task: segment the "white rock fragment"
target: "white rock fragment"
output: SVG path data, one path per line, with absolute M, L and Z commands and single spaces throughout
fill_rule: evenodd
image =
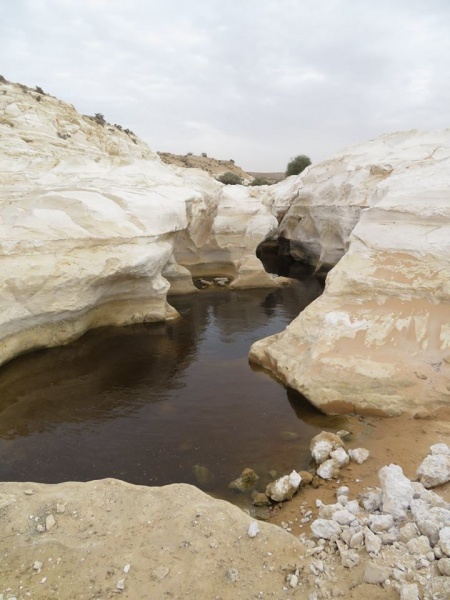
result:
M 417 584 L 409 584 L 403 583 L 400 588 L 400 600 L 420 600 L 419 591 Z
M 330 480 L 339 476 L 339 463 L 334 459 L 328 459 L 319 466 L 317 470 L 317 475 L 323 479 Z
M 117 582 L 116 587 L 116 589 L 120 591 L 123 591 L 125 588 L 125 579 L 121 579 Z
M 375 533 L 383 532 L 389 530 L 394 524 L 394 520 L 391 514 L 385 515 L 370 515 L 369 520 L 369 526 L 371 530 Z
M 416 555 L 425 555 L 432 550 L 431 549 L 428 538 L 422 535 L 416 538 L 410 539 L 406 544 L 408 550 L 411 554 Z
M 258 523 L 256 521 L 252 521 L 250 524 L 248 531 L 248 537 L 251 538 L 255 538 L 258 534 L 260 531 Z
M 365 583 L 377 585 L 385 582 L 389 578 L 391 573 L 390 569 L 382 565 L 372 562 L 368 562 L 364 571 L 363 580 Z
M 311 453 L 313 458 L 317 464 L 321 464 L 330 457 L 331 452 L 344 445 L 342 439 L 337 435 L 323 431 L 312 439 L 310 446 Z
M 450 577 L 450 558 L 443 558 L 438 561 L 437 566 L 439 571 L 443 576 Z
M 295 470 L 289 475 L 284 476 L 269 484 L 266 489 L 266 495 L 276 502 L 281 502 L 286 500 L 290 500 L 297 490 L 301 482 L 301 477 Z
M 25 495 L 33 495 L 34 493 L 35 492 L 31 489 L 25 489 L 24 492 Z
M 348 452 L 350 459 L 358 464 L 362 464 L 363 463 L 368 459 L 370 454 L 368 450 L 364 448 L 357 448 L 355 449 L 349 449 Z
M 123 571 L 126 574 L 128 574 L 130 570 L 131 566 L 131 564 L 129 563 L 124 566 Z
M 362 505 L 365 510 L 372 513 L 381 508 L 382 502 L 382 491 L 378 489 L 374 489 L 364 492 L 361 496 Z
M 40 572 L 43 566 L 43 563 L 39 561 L 35 561 L 32 566 L 33 570 Z
M 378 555 L 382 545 L 382 540 L 369 529 L 367 527 L 364 532 L 364 540 L 367 552 L 370 554 Z
M 56 521 L 54 516 L 52 515 L 54 514 L 51 514 L 47 516 L 45 522 L 45 528 L 48 532 L 56 526 Z
M 341 467 L 348 465 L 350 461 L 349 455 L 347 453 L 342 447 L 340 447 L 330 453 L 330 458 L 335 460 L 338 464 L 340 468 Z
M 355 515 L 347 510 L 343 509 L 345 510 L 340 510 L 335 512 L 332 517 L 332 519 L 341 525 L 348 525 L 354 521 L 355 519 Z
M 426 457 L 417 470 L 417 475 L 419 478 L 421 484 L 426 488 L 432 488 L 441 485 L 450 481 L 450 454 L 433 454 Z
M 166 567 L 161 565 L 152 571 L 152 578 L 156 580 L 160 581 L 164 580 L 167 575 L 169 574 L 170 570 L 170 569 Z
M 406 543 L 413 538 L 418 536 L 419 532 L 415 523 L 409 522 L 404 525 L 404 526 L 400 528 L 399 533 L 399 540 Z
M 410 481 L 405 477 L 401 468 L 397 465 L 392 464 L 379 470 L 379 479 L 381 484 L 382 494 L 382 506 L 383 512 L 390 514 L 397 520 L 402 520 L 406 518 L 406 512 L 409 507 L 414 496 L 414 489 Z
M 439 546 L 442 551 L 445 555 L 450 556 L 450 523 L 449 526 L 441 528 L 439 532 Z
M 232 583 L 236 583 L 239 579 L 240 575 L 238 570 L 236 568 L 232 568 L 228 570 L 226 574 L 227 579 Z
M 430 449 L 432 455 L 438 454 L 445 455 L 450 455 L 450 448 L 447 444 L 443 443 L 438 443 L 431 446 Z
M 342 530 L 340 525 L 336 521 L 324 519 L 316 519 L 311 525 L 311 530 L 315 537 L 323 539 L 330 539 L 334 536 L 339 536 Z

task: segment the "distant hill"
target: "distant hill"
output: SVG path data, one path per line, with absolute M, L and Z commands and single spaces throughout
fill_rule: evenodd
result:
M 196 168 L 204 170 L 214 177 L 217 177 L 227 172 L 233 172 L 244 180 L 248 182 L 252 181 L 253 176 L 245 171 L 231 160 L 221 160 L 200 155 L 201 156 L 190 154 L 184 155 L 180 155 L 164 152 L 158 152 L 159 156 L 164 163 L 187 168 Z

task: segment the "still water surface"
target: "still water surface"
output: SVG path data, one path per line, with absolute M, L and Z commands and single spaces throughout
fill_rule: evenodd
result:
M 321 286 L 313 277 L 306 278 L 278 290 L 210 291 L 170 299 L 182 316 L 173 322 L 94 330 L 68 346 L 36 352 L 19 358 L 0 370 L 0 480 L 55 482 L 116 477 L 136 484 L 161 485 L 176 482 L 193 483 L 215 495 L 240 503 L 240 494 L 228 490 L 228 483 L 249 466 L 261 475 L 261 490 L 268 479 L 268 471 L 275 470 L 280 474 L 308 467 L 310 438 L 323 428 L 338 429 L 345 426 L 345 419 L 326 417 L 313 409 L 299 394 L 285 388 L 265 373 L 252 368 L 247 359 L 249 348 L 254 341 L 280 331 L 311 301 L 321 293 Z M 199 486 L 199 464 L 211 473 Z

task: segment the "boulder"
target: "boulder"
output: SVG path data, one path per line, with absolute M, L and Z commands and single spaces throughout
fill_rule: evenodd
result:
M 328 274 L 324 294 L 307 307 L 283 332 L 255 343 L 250 350 L 250 359 L 271 371 L 285 384 L 299 391 L 321 410 L 330 414 L 354 412 L 384 415 L 393 415 L 425 408 L 429 410 L 449 402 L 450 368 L 449 356 L 450 334 L 450 245 L 450 130 L 429 133 L 417 131 L 394 133 L 348 149 L 321 163 L 313 166 L 282 188 L 292 203 L 280 225 L 280 235 L 289 240 L 292 255 L 317 266 L 335 266 Z

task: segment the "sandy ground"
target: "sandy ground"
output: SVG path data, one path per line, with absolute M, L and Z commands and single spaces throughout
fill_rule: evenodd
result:
M 387 418 L 371 417 L 350 417 L 348 430 L 353 434 L 346 444 L 346 448 L 364 447 L 370 451 L 370 458 L 361 465 L 353 463 L 340 470 L 340 479 L 332 482 L 325 482 L 317 489 L 307 486 L 289 502 L 274 512 L 270 522 L 281 525 L 281 522 L 292 522 L 293 533 L 298 534 L 310 530 L 308 526 L 299 526 L 298 521 L 300 506 L 305 502 L 315 517 L 317 511 L 314 503 L 320 498 L 325 504 L 335 502 L 337 487 L 344 485 L 349 487 L 353 498 L 366 488 L 379 486 L 378 471 L 385 465 L 393 463 L 401 466 L 406 476 L 412 480 L 416 480 L 416 471 L 421 462 L 429 453 L 430 446 L 439 442 L 450 444 L 450 407 L 439 410 L 432 415 L 427 413 L 427 419 L 418 419 L 406 414 L 398 417 Z M 450 503 L 450 483 L 439 488 L 439 494 Z
M 344 568 L 336 556 L 331 555 L 324 560 L 325 571 L 317 577 L 311 572 L 312 556 L 308 556 L 307 540 L 297 537 L 303 533 L 308 534 L 309 526 L 299 524 L 302 510 L 315 510 L 315 499 L 320 498 L 325 504 L 334 502 L 337 485 L 348 485 L 352 498 L 365 487 L 378 484 L 377 471 L 382 465 L 394 462 L 400 464 L 409 478 L 414 478 L 416 469 L 432 443 L 450 441 L 450 407 L 426 420 L 405 416 L 385 420 L 372 417 L 350 418 L 352 437 L 346 448 L 365 446 L 372 453 L 366 463 L 342 468 L 339 482 L 323 483 L 317 490 L 307 485 L 290 501 L 274 510 L 270 523 L 259 522 L 259 532 L 253 539 L 247 534 L 253 518 L 231 504 L 211 498 L 194 487 L 180 484 L 157 488 L 134 486 L 112 479 L 95 482 L 49 485 L 29 483 L 0 483 L 0 520 L 2 536 L 0 542 L 0 599 L 103 599 L 117 597 L 154 600 L 173 598 L 177 599 L 216 600 L 263 598 L 344 598 L 352 600 L 394 600 L 400 596 L 394 588 L 363 583 L 363 573 L 369 556 L 362 556 L 361 564 L 351 569 Z M 450 484 L 436 490 L 450 502 Z M 297 572 L 299 581 L 294 589 L 289 585 L 287 577 Z M 388 548 L 383 558 L 384 564 L 393 564 L 399 557 L 390 556 Z

